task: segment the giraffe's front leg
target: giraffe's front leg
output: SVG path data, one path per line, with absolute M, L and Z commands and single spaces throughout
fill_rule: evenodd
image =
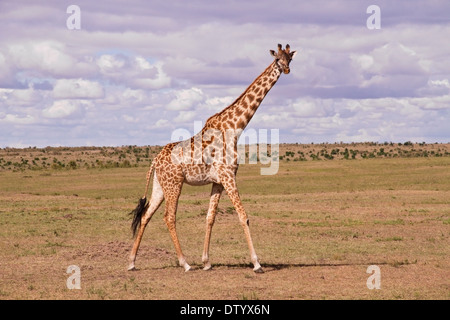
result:
M 237 188 L 235 179 L 228 176 L 224 177 L 223 182 L 224 187 L 237 212 L 239 216 L 239 220 L 244 230 L 245 235 L 249 249 L 252 262 L 254 266 L 253 271 L 256 273 L 263 273 L 263 270 L 259 262 L 254 248 L 253 243 L 250 232 L 249 226 L 249 222 L 248 217 L 242 204 Z
M 202 257 L 202 261 L 204 265 L 203 270 L 211 270 L 211 264 L 209 261 L 209 248 L 212 228 L 214 223 L 218 204 L 223 190 L 223 186 L 219 184 L 214 183 L 212 187 L 209 208 L 208 213 L 206 219 L 206 232 L 205 237 L 204 248 Z

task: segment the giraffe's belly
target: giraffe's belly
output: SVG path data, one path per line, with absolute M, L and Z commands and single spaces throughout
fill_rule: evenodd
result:
M 183 171 L 186 183 L 190 185 L 198 186 L 213 183 L 220 183 L 220 180 L 216 170 L 213 165 L 201 164 L 189 164 L 184 166 Z

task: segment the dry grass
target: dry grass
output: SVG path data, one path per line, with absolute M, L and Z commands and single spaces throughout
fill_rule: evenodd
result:
M 258 165 L 244 165 L 239 169 L 238 183 L 244 204 L 250 217 L 250 225 L 257 253 L 266 272 L 260 276 L 252 272 L 244 235 L 230 201 L 224 193 L 219 206 L 220 212 L 213 230 L 211 248 L 212 272 L 201 271 L 201 256 L 210 187 L 185 187 L 180 201 L 177 224 L 182 247 L 193 270 L 187 274 L 179 267 L 160 209 L 148 226 L 137 261 L 138 272 L 126 272 L 127 256 L 132 244 L 128 212 L 134 207 L 144 188 L 146 169 L 142 167 L 65 170 L 48 169 L 16 171 L 6 169 L 0 172 L 0 299 L 449 299 L 450 171 L 450 157 L 390 158 L 383 159 L 318 161 L 282 161 L 277 176 L 260 176 Z M 366 287 L 367 267 L 374 264 L 381 268 L 381 290 L 371 290 Z M 69 290 L 66 286 L 68 265 L 78 265 L 81 269 L 81 290 Z

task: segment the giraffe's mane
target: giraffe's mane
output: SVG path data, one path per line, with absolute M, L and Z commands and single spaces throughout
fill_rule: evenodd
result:
M 232 103 L 221 111 L 209 117 L 206 122 L 208 122 L 210 119 L 220 115 L 227 111 L 230 108 L 236 104 L 248 91 L 260 77 L 268 71 L 272 67 L 275 62 L 274 60 L 258 77 L 257 76 L 254 80 L 239 97 L 235 99 Z

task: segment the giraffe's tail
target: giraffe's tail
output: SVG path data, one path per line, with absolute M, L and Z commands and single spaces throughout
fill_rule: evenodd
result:
M 133 235 L 134 238 L 141 223 L 141 219 L 143 215 L 146 211 L 149 205 L 148 201 L 147 200 L 147 196 L 149 185 L 153 171 L 154 171 L 154 162 L 153 160 L 149 170 L 147 174 L 147 180 L 144 195 L 139 201 L 137 207 L 129 213 L 129 214 L 133 216 L 132 225 L 131 223 L 131 228 Z

